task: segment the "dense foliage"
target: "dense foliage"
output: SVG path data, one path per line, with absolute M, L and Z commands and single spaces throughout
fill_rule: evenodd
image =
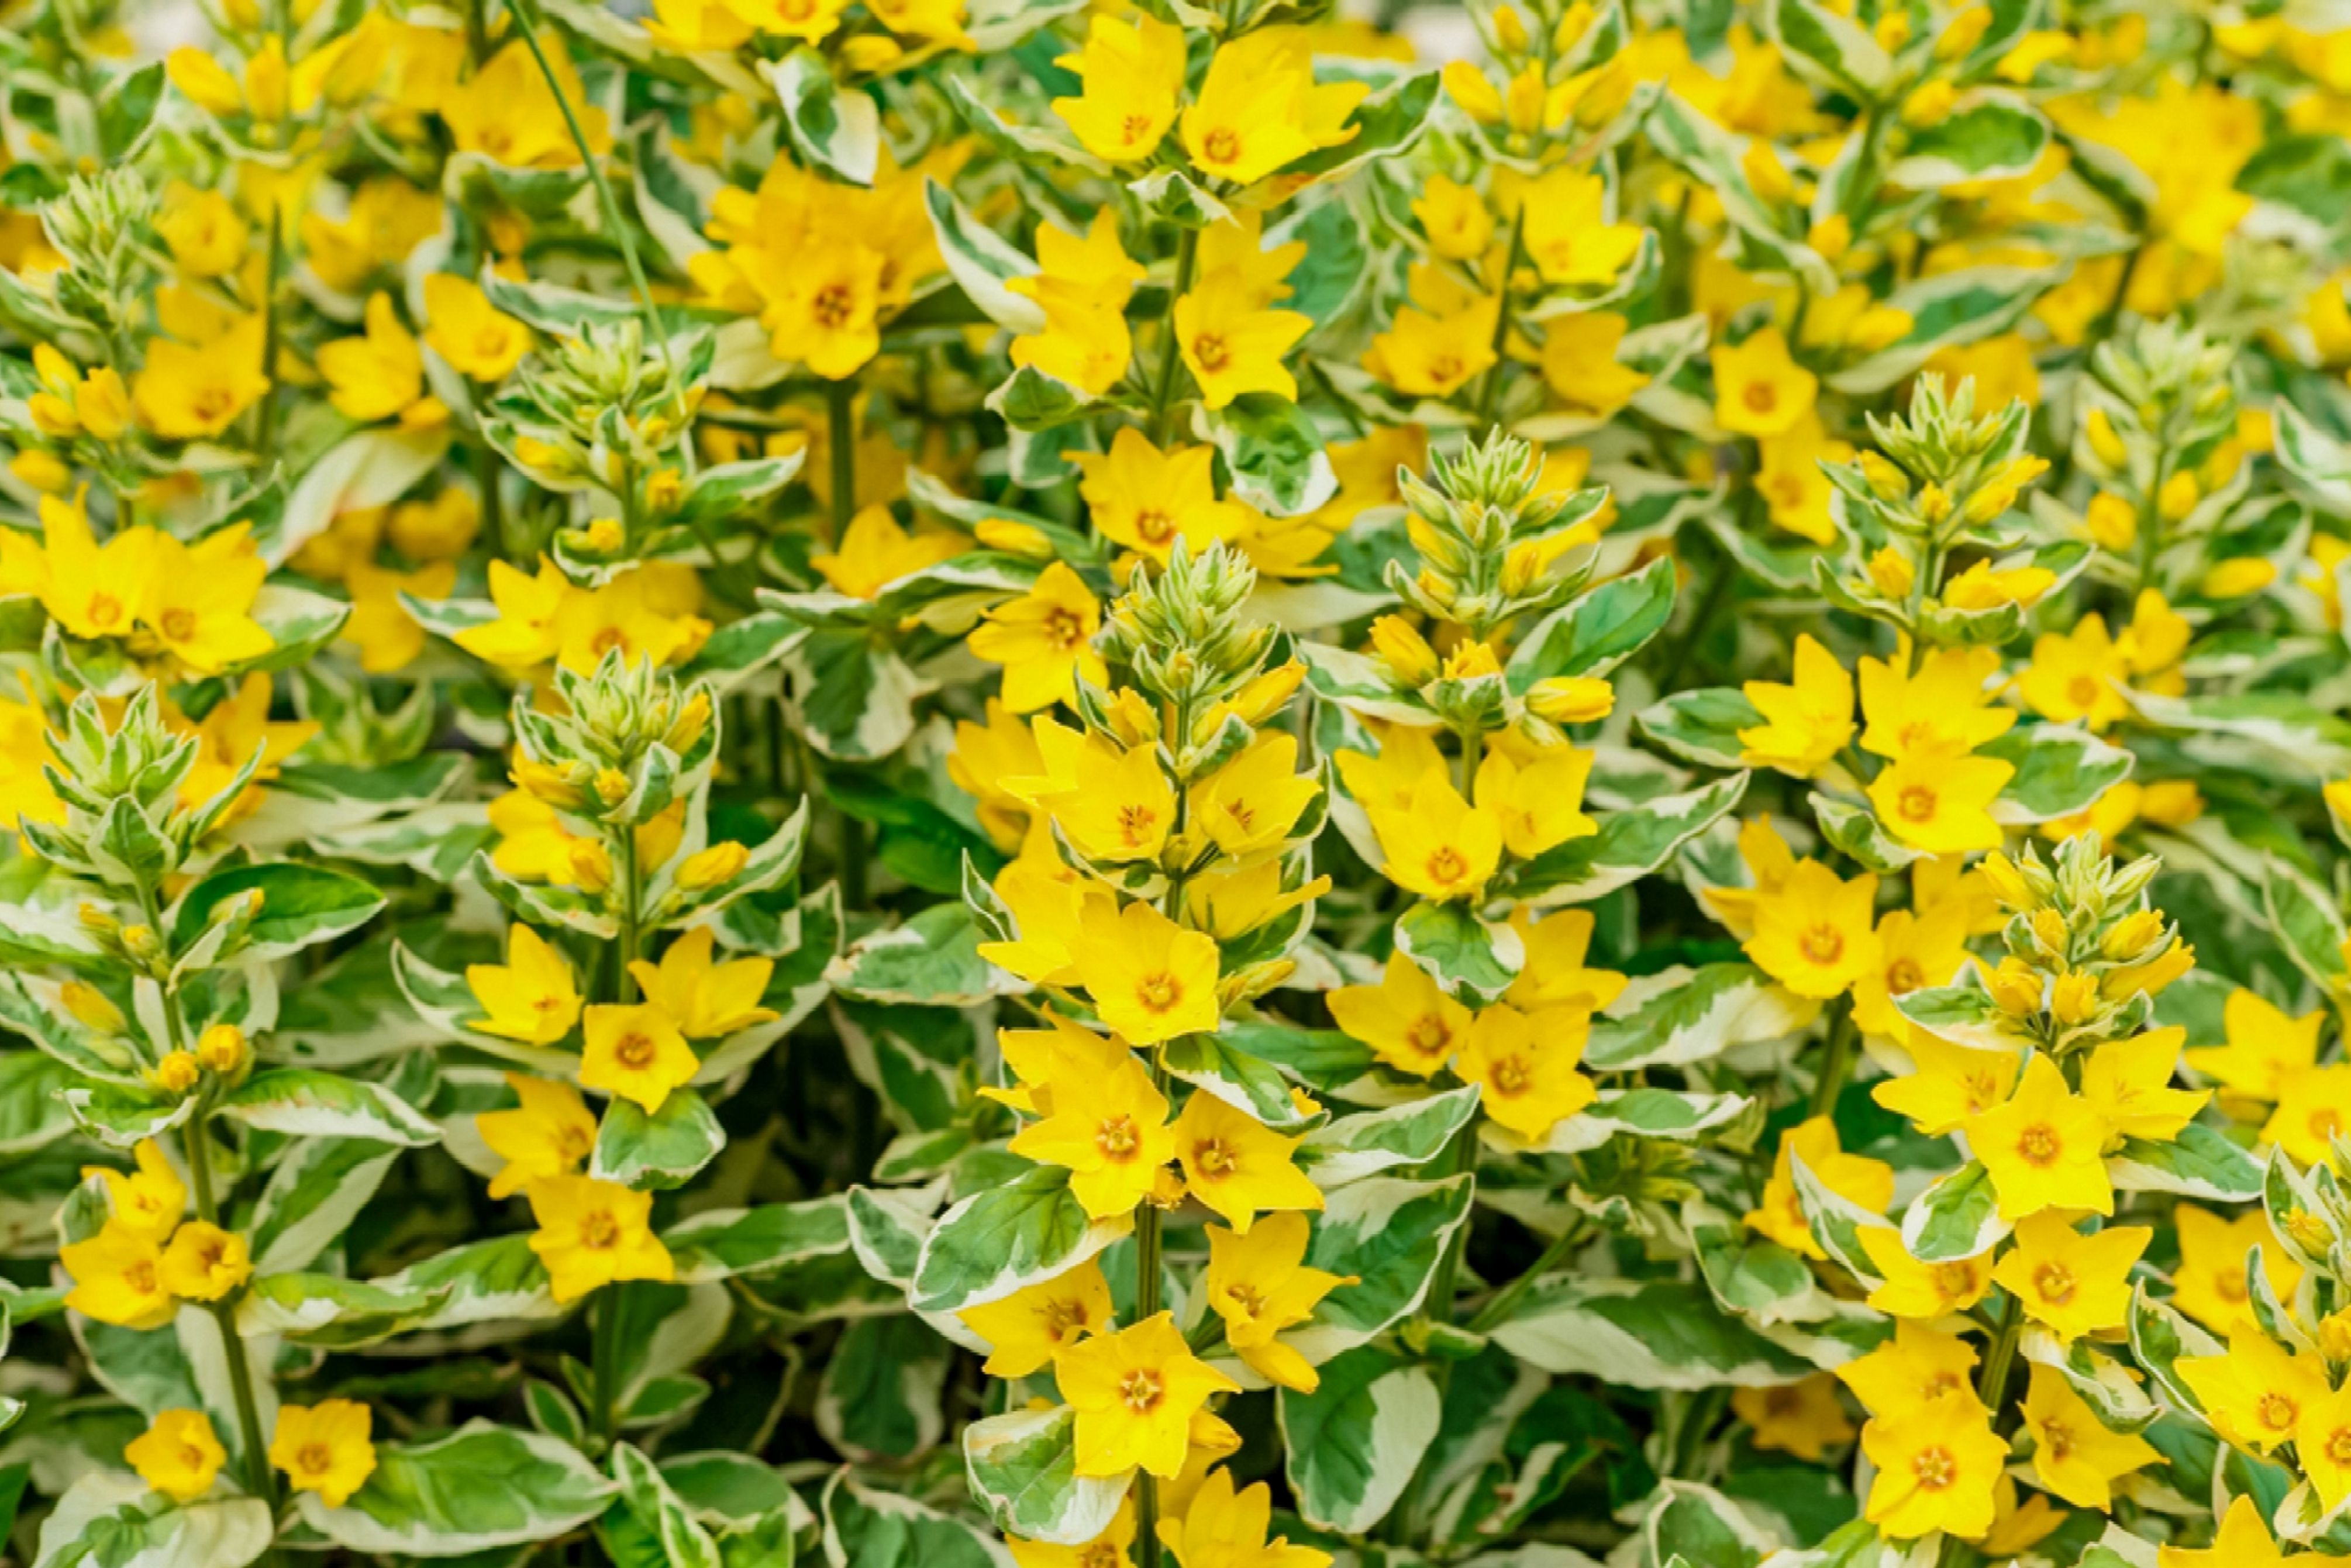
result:
M 202 44 L 136 41 L 195 19 L 76 0 L 0 9 L 0 1556 L 37 1568 L 241 1568 L 253 1562 L 713 1568 L 2245 1568 L 2351 1552 L 2350 651 L 2351 26 L 2326 0 L 1477 0 L 1372 24 L 1311 0 L 205 1 Z M 1416 60 L 1413 28 L 1472 57 Z

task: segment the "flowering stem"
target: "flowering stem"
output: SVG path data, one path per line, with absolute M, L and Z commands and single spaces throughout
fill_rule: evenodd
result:
M 1143 1322 L 1161 1311 L 1162 1261 L 1162 1213 L 1155 1201 L 1146 1196 L 1135 1220 L 1136 1261 L 1134 1322 Z M 1159 1506 L 1157 1478 L 1147 1470 L 1137 1469 L 1135 1506 L 1137 1568 L 1160 1568 L 1160 1543 L 1157 1534 Z M 1152 1069 L 1155 1084 L 1164 1094 L 1169 1078 L 1162 1058 L 1155 1051 Z
M 595 1300 L 591 1363 L 594 1428 L 608 1450 L 617 1439 L 621 1416 L 622 1319 L 625 1284 L 616 1281 L 607 1284 Z M 637 984 L 631 967 L 640 956 L 643 878 L 634 827 L 623 825 L 614 836 L 621 905 L 618 911 L 619 951 L 612 985 L 613 999 L 625 1006 L 637 998 Z
M 1523 251 L 1524 231 L 1528 202 L 1523 194 L 1512 222 L 1505 261 L 1498 285 L 1497 318 L 1489 347 L 1495 361 L 1488 368 L 1480 388 L 1477 406 L 1477 425 L 1481 431 L 1492 426 L 1499 407 L 1503 380 L 1503 357 L 1510 325 L 1510 299 L 1512 277 Z
M 836 549 L 855 515 L 855 477 L 854 420 L 855 380 L 844 378 L 826 384 L 828 462 L 830 473 L 830 505 Z
M 620 963 L 617 979 L 617 999 L 624 1004 L 635 1001 L 637 993 L 636 982 L 631 967 L 641 956 L 642 932 L 643 875 L 634 828 L 625 826 L 617 837 L 622 903 L 618 916 L 620 934 Z
M 239 1427 L 242 1463 L 248 1492 L 269 1507 L 274 1524 L 279 1500 L 262 1432 L 250 1364 L 235 1317 L 231 1294 L 206 1304 L 220 1334 Z M 220 1212 L 209 1160 L 209 1103 L 212 1086 L 209 1082 L 199 1092 L 193 1113 L 182 1130 L 183 1153 L 189 1168 L 190 1186 L 200 1222 L 218 1226 Z M 168 1038 L 174 1051 L 187 1050 L 187 1028 L 175 986 L 162 987 L 162 1004 Z M 136 890 L 143 922 L 159 935 L 163 930 L 159 899 L 153 888 L 142 884 Z M 261 1559 L 265 1564 L 274 1559 L 274 1552 Z
M 1175 318 L 1176 304 L 1190 288 L 1196 269 L 1198 232 L 1187 227 L 1181 231 L 1174 283 L 1169 296 L 1159 361 L 1153 387 L 1149 433 L 1154 444 L 1164 446 L 1169 435 L 1171 403 L 1180 346 Z
M 1849 1009 L 1840 1011 L 1831 1026 L 1826 1051 L 1810 1101 L 1809 1116 L 1831 1115 L 1849 1073 L 1859 1034 Z

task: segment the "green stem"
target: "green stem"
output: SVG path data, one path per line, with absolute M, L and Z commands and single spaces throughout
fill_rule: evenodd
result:
M 1849 1009 L 1839 1012 L 1831 1028 L 1825 1054 L 1810 1101 L 1808 1114 L 1814 1117 L 1832 1114 L 1851 1067 L 1859 1035 Z
M 1523 251 L 1527 201 L 1522 196 L 1513 220 L 1504 265 L 1498 284 L 1497 319 L 1489 346 L 1494 361 L 1486 371 L 1477 402 L 1476 425 L 1481 434 L 1492 426 L 1499 403 L 1504 374 L 1504 354 L 1510 325 L 1510 299 L 1512 277 Z
M 271 204 L 264 302 L 265 332 L 261 369 L 267 383 L 261 395 L 256 423 L 255 455 L 265 469 L 275 456 L 278 420 L 277 368 L 282 333 L 279 305 L 286 258 L 282 206 L 274 198 Z
M 683 434 L 686 427 L 685 388 L 681 383 L 641 259 L 606 175 L 538 38 L 528 7 L 509 7 L 517 28 L 559 109 L 596 193 L 606 221 L 620 249 L 648 332 L 667 373 L 678 413 L 677 424 Z M 691 473 L 695 460 L 689 432 L 679 442 L 682 458 Z
M 1154 445 L 1164 446 L 1168 439 L 1176 373 L 1180 359 L 1180 342 L 1176 322 L 1176 305 L 1190 288 L 1196 269 L 1198 232 L 1186 226 L 1180 234 L 1174 283 L 1169 296 L 1159 359 L 1153 387 L 1149 433 Z
M 1155 1203 L 1146 1197 L 1136 1217 L 1134 1322 L 1143 1323 L 1161 1311 L 1163 1215 Z M 1157 1478 L 1146 1469 L 1136 1470 L 1135 1519 L 1136 1568 L 1159 1568 L 1161 1547 L 1157 1533 L 1159 1501 Z M 1162 1058 L 1155 1051 L 1152 1069 L 1155 1084 L 1164 1095 L 1169 1077 Z
M 618 858 L 622 902 L 619 914 L 620 941 L 620 964 L 617 984 L 618 1000 L 624 1004 L 635 1001 L 638 988 L 631 967 L 642 956 L 642 933 L 643 876 L 634 828 L 623 827 L 617 835 Z
M 502 494 L 499 480 L 501 458 L 496 450 L 486 440 L 474 454 L 475 476 L 478 489 L 482 536 L 486 538 L 493 555 L 499 559 L 510 559 L 506 539 Z
M 836 549 L 855 515 L 855 461 L 854 403 L 857 386 L 853 379 L 844 379 L 826 384 L 828 462 L 830 473 L 830 503 Z
M 1552 1241 L 1530 1268 L 1487 1301 L 1472 1317 L 1467 1326 L 1472 1333 L 1482 1333 L 1507 1320 L 1509 1313 L 1526 1291 L 1585 1240 L 1589 1230 L 1580 1217 Z
M 605 1285 L 595 1301 L 591 1362 L 594 1428 L 608 1451 L 617 1439 L 621 1419 L 621 1376 L 623 1350 L 621 1331 L 625 1284 L 616 1281 Z M 634 828 L 624 825 L 614 834 L 621 904 L 618 912 L 619 943 L 610 987 L 614 1000 L 625 1006 L 637 1000 L 638 988 L 631 966 L 642 956 L 643 876 Z
M 604 1286 L 594 1303 L 595 1319 L 591 1356 L 596 1431 L 606 1451 L 617 1441 L 620 1424 L 620 1369 L 622 1357 L 622 1331 L 623 1284 L 615 1282 Z

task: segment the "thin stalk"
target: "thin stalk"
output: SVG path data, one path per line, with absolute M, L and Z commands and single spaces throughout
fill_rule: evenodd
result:
M 1146 1197 L 1136 1217 L 1135 1239 L 1134 1322 L 1144 1322 L 1161 1311 L 1162 1261 L 1162 1211 Z M 1159 1568 L 1161 1547 L 1157 1532 L 1159 1500 L 1156 1476 L 1139 1469 L 1136 1474 L 1135 1515 L 1136 1568 Z M 1162 1057 L 1155 1051 L 1152 1070 L 1155 1085 L 1164 1094 L 1169 1078 Z
M 264 305 L 265 330 L 261 368 L 267 383 L 261 394 L 256 425 L 255 455 L 266 467 L 275 455 L 278 422 L 277 368 L 282 333 L 280 298 L 286 261 L 282 205 L 273 199 L 270 211 Z
M 605 1286 L 594 1305 L 591 1369 L 595 1429 L 608 1450 L 617 1439 L 620 1427 L 622 1390 L 620 1381 L 623 1348 L 621 1331 L 625 1284 L 617 1281 Z M 622 1006 L 637 1000 L 637 983 L 630 967 L 641 956 L 642 935 L 643 875 L 634 828 L 623 825 L 614 836 L 621 896 L 618 946 L 609 991 Z
M 1159 359 L 1153 386 L 1149 432 L 1154 445 L 1165 446 L 1169 434 L 1171 404 L 1180 347 L 1176 320 L 1176 306 L 1191 287 L 1196 268 L 1198 232 L 1188 227 L 1181 230 L 1174 284 L 1169 296 Z
M 602 166 L 593 152 L 576 112 L 553 69 L 526 8 L 510 8 L 517 26 L 561 114 L 597 195 L 606 221 L 620 249 L 648 332 L 664 364 L 678 409 L 680 428 L 685 425 L 685 389 L 679 382 L 667 335 L 663 329 L 643 267 Z M 680 440 L 681 456 L 691 473 L 695 459 L 691 437 Z
M 1809 1103 L 1810 1116 L 1831 1115 L 1849 1073 L 1860 1033 L 1848 1009 L 1840 1011 L 1831 1026 L 1826 1052 Z
M 591 1355 L 596 1430 L 608 1451 L 617 1439 L 620 1422 L 620 1366 L 622 1357 L 622 1333 L 623 1284 L 617 1282 L 606 1285 L 597 1299 Z
M 1587 1239 L 1588 1229 L 1580 1218 L 1552 1240 L 1530 1268 L 1488 1300 L 1472 1317 L 1467 1326 L 1473 1333 L 1484 1333 L 1506 1320 L 1518 1301 L 1544 1275 L 1562 1261 Z
M 836 549 L 855 515 L 855 459 L 854 407 L 857 384 L 853 378 L 841 379 L 826 384 L 828 463 L 830 471 L 831 511 Z
M 1497 319 L 1489 346 L 1494 361 L 1486 371 L 1478 398 L 1476 422 L 1481 432 L 1492 426 L 1499 404 L 1504 369 L 1504 354 L 1510 325 L 1510 299 L 1512 277 L 1522 254 L 1528 201 L 1522 196 L 1512 223 L 1505 262 L 1498 284 Z

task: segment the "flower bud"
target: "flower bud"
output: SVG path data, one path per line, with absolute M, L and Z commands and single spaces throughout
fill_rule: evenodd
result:
M 675 873 L 675 883 L 681 890 L 696 891 L 723 883 L 737 876 L 747 862 L 749 852 L 743 844 L 730 841 L 721 841 L 687 858 Z
M 2132 549 L 2137 535 L 2138 522 L 2137 510 L 2123 497 L 2111 492 L 2102 491 L 2091 499 L 2085 513 L 2085 529 L 2094 542 L 2109 551 L 2125 552 Z
M 1915 582 L 1915 569 L 1909 559 L 1895 547 L 1889 545 L 1881 548 L 1871 556 L 1867 567 L 1871 582 L 1888 598 L 1903 598 L 1908 594 Z
M 572 882 L 580 891 L 591 894 L 599 894 L 611 888 L 613 879 L 613 869 L 610 853 L 602 843 L 590 840 L 580 840 L 570 846 L 568 857 Z
M 1420 632 L 1399 616 L 1388 615 L 1375 619 L 1370 629 L 1373 650 L 1384 663 L 1392 678 L 1400 687 L 1416 688 L 1436 678 L 1439 668 L 1437 653 Z
M 2095 1013 L 2100 990 L 2097 977 L 2085 972 L 2076 971 L 2059 976 L 2051 988 L 2050 1011 L 2061 1023 L 2070 1025 L 2084 1022 Z
M 1608 716 L 1614 707 L 1614 688 L 1606 679 L 1588 677 L 1553 677 L 1538 682 L 1527 694 L 1528 707 L 1541 717 L 1554 723 L 1565 725 L 1596 722 Z
M 2095 457 L 2109 469 L 2120 470 L 2127 465 L 2127 449 L 2105 409 L 2093 408 L 2085 421 L 2084 430 L 2091 449 Z
M 2201 491 L 2193 475 L 2184 472 L 2175 474 L 2164 482 L 2157 496 L 2157 511 L 2167 521 L 2178 522 L 2192 512 L 2201 497 Z
M 207 1028 L 199 1039 L 195 1051 L 197 1061 L 205 1069 L 216 1074 L 232 1074 L 244 1066 L 248 1057 L 248 1044 L 243 1030 L 235 1023 L 222 1022 Z
M 631 791 L 631 782 L 627 775 L 617 768 L 608 767 L 595 772 L 592 787 L 598 799 L 607 806 L 616 806 L 627 798 Z
M 554 765 L 517 758 L 510 775 L 517 787 L 544 803 L 560 810 L 579 806 L 585 797 L 578 777 L 586 770 L 575 765 Z
M 86 981 L 73 978 L 65 982 L 60 990 L 60 1000 L 70 1015 L 86 1028 L 101 1036 L 119 1037 L 127 1032 L 127 1019 L 120 1009 L 101 991 Z
M 2042 1000 L 2042 983 L 2039 976 L 2019 959 L 2006 958 L 1986 977 L 1986 983 L 1996 1004 L 2011 1017 L 2024 1018 L 2039 1011 Z
M 194 1089 L 201 1078 L 200 1065 L 194 1054 L 183 1049 L 168 1052 L 159 1062 L 150 1076 L 155 1086 L 167 1092 L 183 1094 Z

